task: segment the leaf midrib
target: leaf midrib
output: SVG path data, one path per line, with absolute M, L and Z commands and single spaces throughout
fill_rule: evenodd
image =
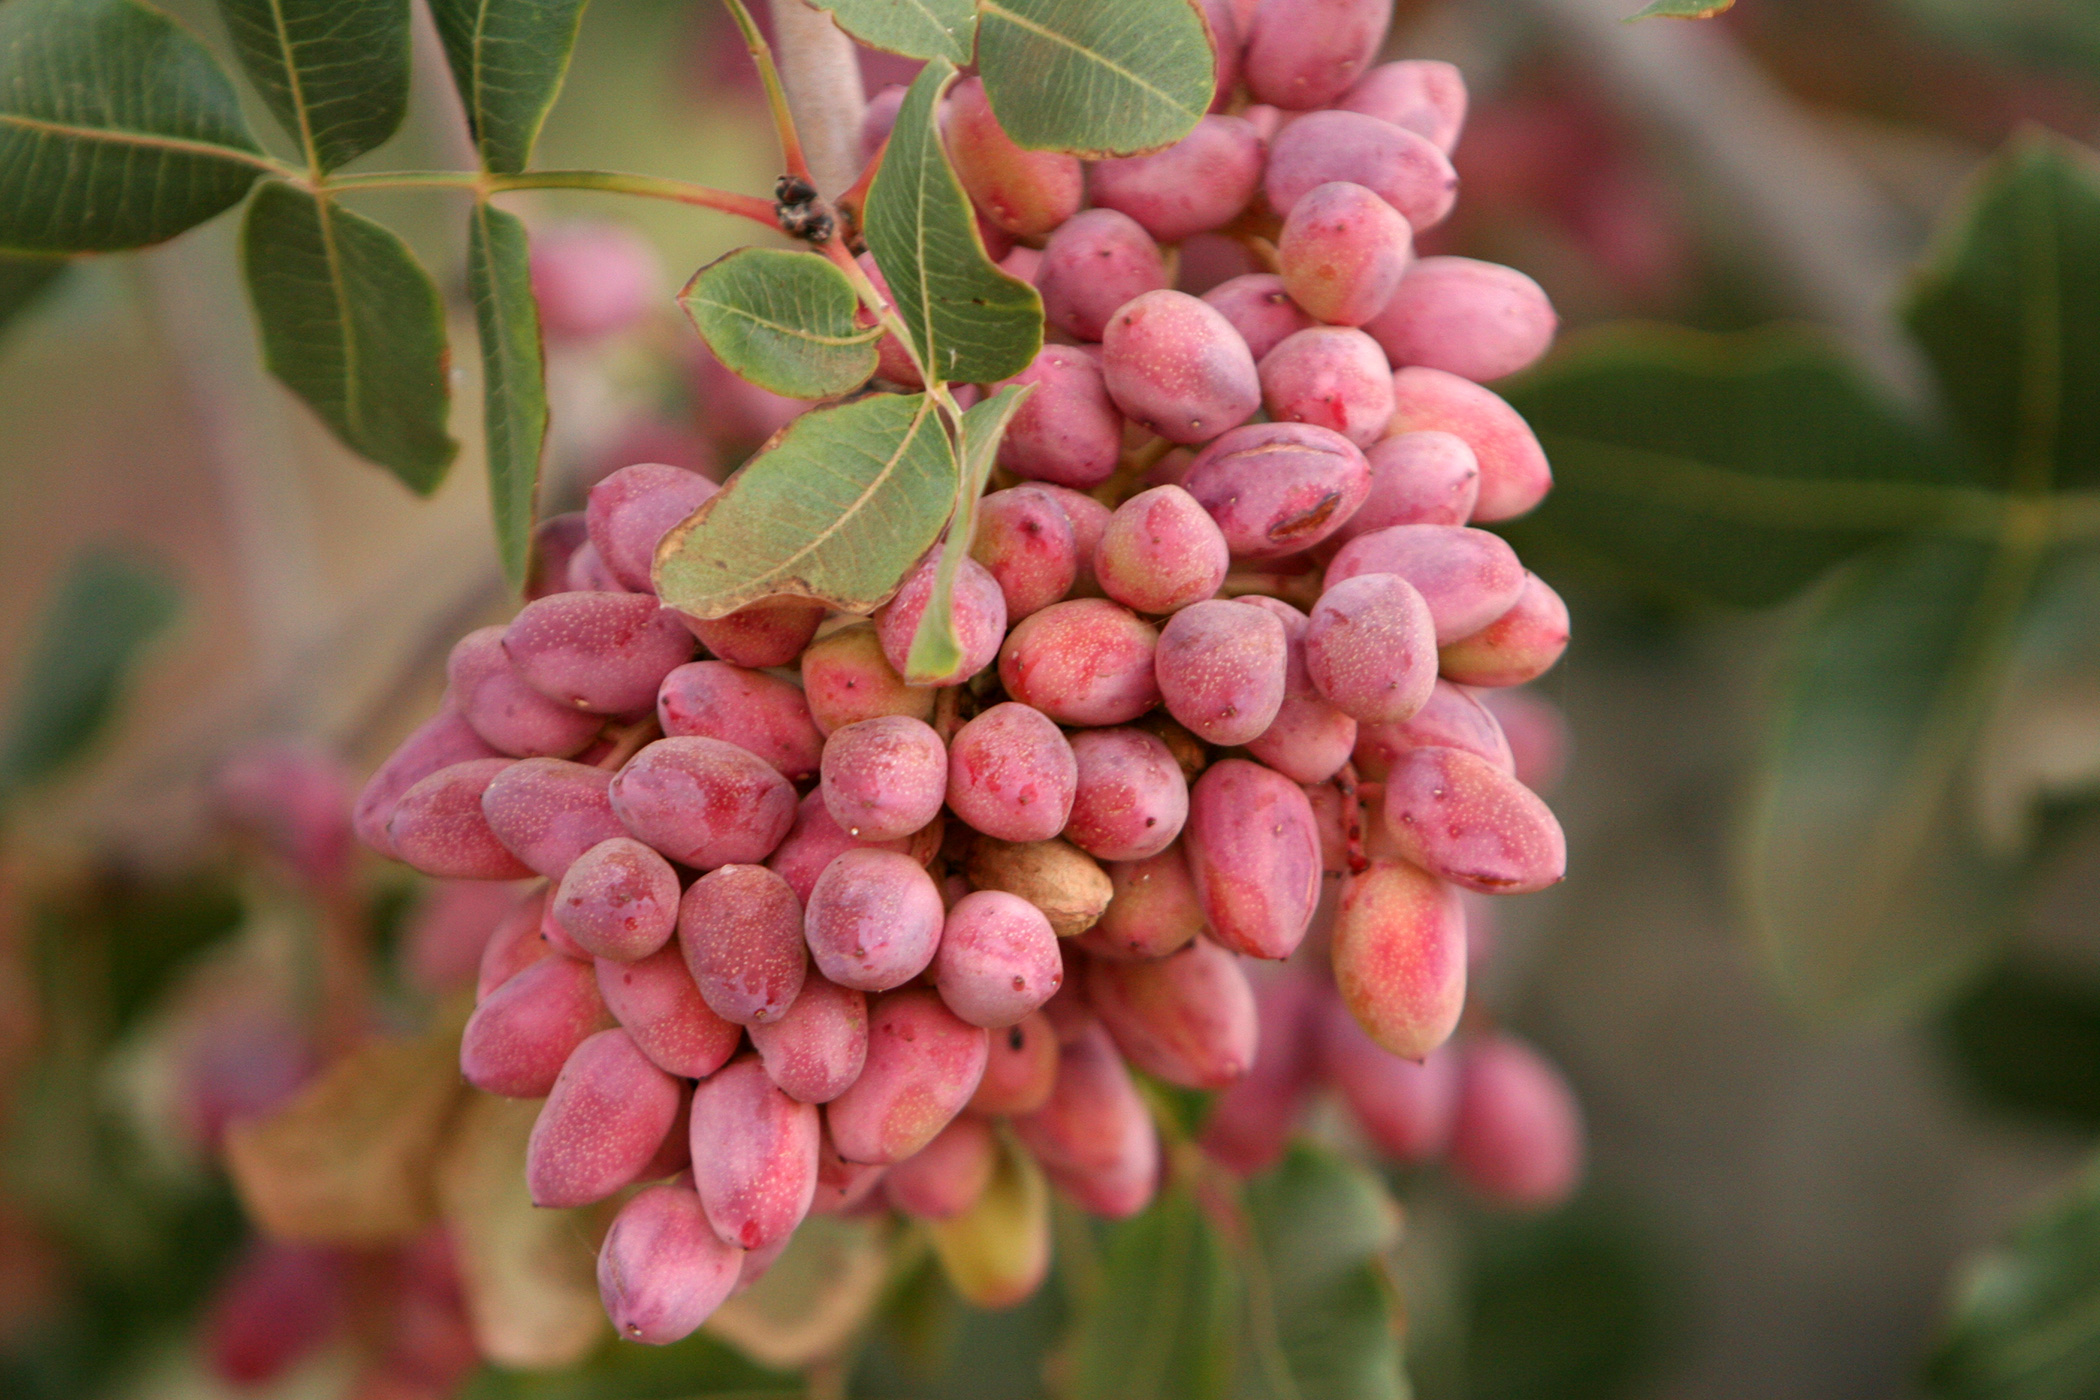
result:
M 1170 94 L 1102 54 L 1048 28 L 1005 9 L 994 0 L 979 0 L 980 13 L 987 15 L 995 15 L 1023 29 L 1062 45 L 1128 80 L 1131 84 L 1151 93 L 1172 110 L 1189 113 L 1200 119 L 1204 111 L 1185 106 Z
M 127 144 L 174 153 L 222 159 L 247 165 L 270 173 L 284 173 L 280 164 L 266 155 L 212 142 L 133 131 L 127 128 L 78 126 L 11 112 L 0 112 L 0 124 L 18 127 L 42 134 L 114 144 Z
M 855 348 L 867 345 L 880 338 L 884 331 L 878 326 L 846 336 L 820 334 L 802 327 L 770 320 L 740 306 L 709 297 L 695 297 L 698 304 L 727 313 L 761 328 L 830 348 Z
M 292 102 L 297 118 L 302 148 L 307 157 L 311 176 L 317 180 L 324 174 L 303 90 L 303 79 L 296 61 L 281 0 L 268 0 Z

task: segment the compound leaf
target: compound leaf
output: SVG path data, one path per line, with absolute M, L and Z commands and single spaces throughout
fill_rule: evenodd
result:
M 240 61 L 275 116 L 299 142 L 310 167 L 329 171 L 382 144 L 396 132 L 406 111 L 410 77 L 410 7 L 406 0 L 220 0 L 220 9 Z
M 922 365 L 935 377 L 954 382 L 993 382 L 1017 374 L 1032 361 L 1042 344 L 1042 302 L 1035 288 L 1002 272 L 987 256 L 970 203 L 947 158 L 937 127 L 939 100 L 956 74 L 946 59 L 928 62 L 908 93 L 865 209 L 865 233 Z
M 0 252 L 111 251 L 162 242 L 239 202 L 269 163 L 249 131 L 230 80 L 204 47 L 164 15 L 132 0 L 12 0 L 0 5 Z
M 932 544 L 952 507 L 957 463 L 931 401 L 922 395 L 879 395 L 803 415 L 735 475 L 694 517 L 672 531 L 658 548 L 657 591 L 665 603 L 697 618 L 716 618 L 766 598 L 789 595 L 821 600 L 844 612 L 868 613 L 888 598 L 912 563 Z
M 855 324 L 860 301 L 844 273 L 818 253 L 743 247 L 700 269 L 679 296 L 680 303 L 721 363 L 744 379 L 774 393 L 797 399 L 825 399 L 845 394 L 867 382 L 876 369 L 880 328 Z

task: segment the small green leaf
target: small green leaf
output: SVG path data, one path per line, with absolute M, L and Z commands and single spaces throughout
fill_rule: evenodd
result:
M 432 11 L 485 169 L 498 173 L 520 173 L 528 167 L 536 140 L 564 80 L 581 22 L 585 0 L 432 0 Z
M 204 47 L 162 14 L 132 0 L 9 0 L 0 6 L 0 252 L 112 251 L 160 242 L 212 217 L 240 200 L 269 162 L 248 130 L 231 82 Z
M 54 287 L 69 265 L 65 259 L 49 256 L 35 256 L 0 253 L 0 331 Z
M 1144 1213 L 1111 1229 L 1098 1285 L 1080 1317 L 1071 1348 L 1068 1392 L 1073 1400 L 1224 1400 L 1233 1357 L 1236 1283 L 1218 1234 L 1185 1190 L 1166 1192 Z
M 743 247 L 699 270 L 678 298 L 705 341 L 724 365 L 749 382 L 786 397 L 811 400 L 838 397 L 861 386 L 875 373 L 880 328 L 856 325 L 859 298 L 845 274 L 819 253 Z
M 1801 590 L 1835 564 L 1880 539 L 1944 519 L 1989 520 L 1997 503 L 1965 488 L 1936 445 L 1906 424 L 1827 341 L 1786 327 L 1726 337 L 1654 326 L 1628 326 L 1573 338 L 1547 365 L 1508 388 L 1508 398 L 1532 424 L 1553 463 L 1556 490 L 1519 531 L 1606 561 L 1654 587 L 1744 605 L 1775 603 Z
M 987 256 L 971 205 L 950 165 L 937 128 L 939 102 L 956 71 L 945 59 L 926 65 L 906 97 L 882 165 L 870 191 L 865 212 L 865 233 L 922 365 L 935 377 L 952 382 L 990 383 L 1021 372 L 1042 347 L 1042 299 L 1033 287 L 1004 273 Z
M 529 573 L 542 454 L 549 417 L 538 312 L 531 288 L 527 234 L 520 219 L 478 200 L 469 219 L 469 290 L 475 308 L 484 372 L 484 418 L 490 494 L 498 549 L 507 579 L 514 589 L 522 589 Z
M 1392 1289 L 1378 1260 L 1398 1240 L 1399 1214 L 1391 1199 L 1369 1173 L 1324 1150 L 1298 1143 L 1281 1164 L 1247 1185 L 1245 1202 L 1252 1235 L 1232 1260 L 1249 1309 L 1231 1392 L 1235 1400 L 1402 1400 L 1406 1395 Z
M 1927 1371 L 1926 1391 L 1942 1400 L 2081 1400 L 2100 1392 L 2100 1160 L 2087 1167 L 2066 1195 L 2020 1228 L 2007 1247 L 1972 1264 L 1960 1289 L 1949 1329 Z
M 839 26 L 862 43 L 884 51 L 922 59 L 945 59 L 960 66 L 969 63 L 975 47 L 976 0 L 823 0 L 816 7 L 830 11 Z
M 1950 1007 L 1942 1025 L 1943 1042 L 1964 1083 L 1981 1102 L 2001 1111 L 2087 1133 L 2100 1129 L 2100 983 L 2091 974 L 2057 960 L 2012 958 L 1989 970 Z
M 1653 18 L 1705 19 L 1714 17 L 1732 8 L 1736 0 L 1653 0 L 1650 4 L 1628 18 L 1629 22 Z
M 2100 238 L 2100 169 L 2091 153 L 2055 136 L 2038 133 L 2015 139 L 1980 175 L 1965 210 L 1950 222 L 1906 309 L 1908 323 L 1934 363 L 1941 389 L 1974 453 L 1982 481 L 2016 490 L 2041 491 L 2058 484 L 2100 484 Z
M 980 0 L 978 64 L 989 99 L 1003 129 L 1023 148 L 1069 151 L 1090 158 L 1130 155 L 1171 145 L 1186 136 L 1208 111 L 1215 90 L 1215 58 L 1203 20 L 1191 0 Z
M 406 0 L 220 0 L 220 9 L 240 61 L 275 116 L 299 143 L 309 166 L 325 173 L 381 145 L 396 132 L 406 111 L 410 77 L 410 7 Z
M 395 473 L 411 489 L 425 496 L 436 489 L 458 448 L 447 432 L 448 356 L 442 303 L 432 280 L 397 236 L 369 220 L 279 181 L 266 184 L 250 205 L 243 235 L 243 260 L 269 370 L 312 407 L 347 446 Z
M 700 619 L 717 618 L 765 598 L 788 595 L 817 599 L 849 613 L 869 613 L 889 597 L 910 565 L 931 546 L 952 507 L 957 465 L 930 398 L 880 394 L 838 407 L 814 410 L 795 420 L 770 447 L 745 465 L 695 517 L 673 531 L 660 546 L 656 570 L 659 595 L 667 605 Z
M 979 504 L 1006 429 L 1035 386 L 1015 384 L 964 413 L 957 495 L 933 590 L 909 649 L 905 678 L 916 683 L 951 676 L 964 659 L 954 620 L 954 588 L 962 561 L 973 545 Z
M 76 558 L 45 607 L 33 643 L 22 663 L 0 741 L 0 800 L 12 799 L 24 788 L 50 777 L 85 753 L 112 716 L 120 692 L 143 646 L 174 619 L 180 600 L 174 585 L 163 575 L 111 550 L 91 549 Z
M 1788 988 L 1803 1001 L 1826 1009 L 1904 1011 L 1948 990 L 2003 928 L 2008 863 L 1985 856 L 1973 839 L 1965 781 L 1977 735 L 2006 678 L 2015 629 L 2033 591 L 2039 561 L 2031 551 L 1957 540 L 1926 540 L 1891 548 L 1860 561 L 1832 592 L 1805 631 L 1789 689 L 1780 706 L 1763 792 L 1753 810 L 1747 881 L 1753 919 Z

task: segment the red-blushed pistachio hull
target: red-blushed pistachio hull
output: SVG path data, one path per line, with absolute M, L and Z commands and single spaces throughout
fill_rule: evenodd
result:
M 1100 860 L 1133 861 L 1155 856 L 1177 840 L 1186 822 L 1189 801 L 1187 782 L 1173 753 L 1159 736 L 1133 727 L 1082 732 L 1071 743 L 1077 770 L 1076 794 L 1064 832 L 1066 839 Z
M 943 140 L 958 177 L 979 211 L 995 226 L 1019 237 L 1033 238 L 1048 234 L 1077 214 L 1084 196 L 1084 173 L 1078 158 L 1057 152 L 1024 150 L 1011 140 L 997 121 L 980 80 L 974 77 L 958 82 L 949 96 L 942 123 Z
M 972 544 L 972 557 L 985 567 L 1000 587 L 1010 624 L 1065 598 L 1077 580 L 1079 567 L 1075 534 L 1069 517 L 1055 497 L 1037 487 L 1024 485 L 987 494 L 979 503 L 978 529 Z
M 1251 273 L 1232 278 L 1204 293 L 1202 299 L 1222 313 L 1247 344 L 1258 365 L 1276 346 L 1293 334 L 1318 324 L 1291 298 L 1280 277 L 1271 273 Z
M 395 804 L 387 822 L 388 848 L 396 857 L 425 875 L 450 879 L 511 880 L 532 874 L 531 869 L 513 855 L 483 814 L 483 794 L 517 761 L 505 758 L 467 760 L 436 771 L 406 790 Z
M 1362 506 L 1328 542 L 1333 548 L 1360 535 L 1397 525 L 1421 524 L 1459 526 L 1471 519 L 1479 493 L 1480 471 L 1477 458 L 1464 440 L 1451 433 L 1429 430 L 1382 438 L 1365 451 L 1371 474 L 1371 489 Z
M 949 912 L 930 973 L 946 1006 L 968 1024 L 997 1030 L 1014 1025 L 1032 1013 L 1062 985 L 1064 971 L 1057 938 L 1044 914 L 1023 898 L 995 889 L 967 893 Z
M 1512 1036 L 1498 1034 L 1464 1047 L 1460 1057 L 1458 1104 L 1450 1151 L 1451 1168 L 1476 1192 L 1504 1206 L 1542 1210 L 1568 1199 L 1581 1179 L 1585 1154 L 1585 1133 L 1579 1104 L 1559 1071 L 1528 1045 Z
M 800 667 L 805 697 L 819 731 L 826 735 L 848 724 L 882 715 L 899 714 L 927 721 L 933 716 L 936 697 L 934 688 L 907 685 L 884 655 L 875 625 L 861 622 L 832 632 L 814 642 L 802 656 Z
M 684 1181 L 649 1187 L 622 1207 L 601 1245 L 596 1268 L 601 1299 L 618 1335 L 629 1341 L 664 1346 L 688 1337 L 726 1300 L 738 1281 L 745 1251 L 722 1241 L 709 1226 L 696 1191 Z
M 633 838 L 620 836 L 599 843 L 580 855 L 560 879 L 552 905 L 554 916 L 578 947 L 594 957 L 630 962 L 650 956 L 667 944 L 676 926 L 680 896 L 677 874 L 663 857 Z
M 682 1085 L 647 1059 L 623 1028 L 592 1034 L 570 1054 L 535 1122 L 526 1152 L 526 1181 L 534 1203 L 544 1208 L 574 1208 L 604 1199 L 635 1180 L 652 1159 L 679 1113 Z
M 1085 490 L 1102 484 L 1113 474 L 1122 453 L 1123 419 L 1107 389 L 1099 362 L 1085 351 L 1073 346 L 1046 345 L 1024 371 L 1007 381 L 1005 385 L 1034 385 L 1034 391 L 1016 412 L 999 447 L 998 464 L 1026 480 Z M 1082 570 L 1092 551 L 1076 551 Z
M 1024 619 L 1006 638 L 999 655 L 999 677 L 1010 698 L 1032 706 L 1061 724 L 1099 726 L 1127 723 L 1159 703 L 1160 695 L 1154 669 L 1158 631 L 1129 610 L 1108 600 L 1085 598 L 1056 604 Z
M 1567 856 L 1563 830 L 1545 803 L 1504 770 L 1473 754 L 1453 748 L 1418 748 L 1396 761 L 1387 779 L 1383 807 L 1388 834 L 1406 859 L 1441 877 L 1484 894 L 1529 893 L 1549 887 L 1565 877 Z
M 1160 853 L 1135 861 L 1110 863 L 1105 869 L 1112 883 L 1112 898 L 1098 921 L 1074 941 L 1091 955 L 1119 960 L 1139 960 L 1163 957 L 1185 946 L 1204 929 L 1205 916 L 1186 857 L 1186 842 L 1178 842 Z
M 952 614 L 961 654 L 960 663 L 943 675 L 910 677 L 915 683 L 935 687 L 960 685 L 994 663 L 1008 624 L 1004 596 L 994 575 L 973 558 L 962 559 L 954 584 Z M 898 675 L 907 676 L 912 643 L 935 586 L 939 560 L 937 553 L 930 555 L 905 577 L 896 595 L 877 612 L 874 620 L 885 658 Z
M 1169 619 L 1162 632 L 1154 666 L 1164 703 L 1173 718 L 1208 743 L 1222 747 L 1240 746 L 1261 735 L 1275 719 L 1283 699 L 1288 667 L 1288 638 L 1282 622 L 1267 611 L 1230 600 L 1214 599 L 1184 608 Z
M 859 1080 L 826 1108 L 826 1122 L 841 1156 L 853 1162 L 889 1164 L 901 1161 L 921 1149 L 970 1101 L 982 1078 L 988 1055 L 987 1033 L 958 1019 L 931 990 L 894 991 L 876 1000 L 870 1014 L 868 1056 Z
M 1527 574 L 1524 589 L 1511 609 L 1480 632 L 1442 648 L 1438 662 L 1444 675 L 1459 683 L 1496 688 L 1525 684 L 1552 668 L 1567 648 L 1570 630 L 1569 610 L 1558 594 L 1535 575 Z
M 1551 470 L 1537 438 L 1520 414 L 1496 394 L 1455 375 L 1425 367 L 1405 367 L 1395 373 L 1395 411 L 1388 436 L 1428 430 L 1446 431 L 1462 439 L 1475 454 L 1481 474 L 1472 518 L 1478 522 L 1493 522 L 1517 517 L 1534 508 L 1552 488 Z
M 909 855 L 923 866 L 938 852 L 945 823 L 940 819 L 908 837 L 884 842 L 860 842 L 842 829 L 828 811 L 820 790 L 813 790 L 798 803 L 796 819 L 787 836 L 765 865 L 785 879 L 805 905 L 824 869 L 842 852 L 863 847 Z
M 811 1211 L 812 1215 L 850 1215 L 860 1211 L 871 1202 L 890 1170 L 887 1165 L 850 1162 L 839 1155 L 827 1129 L 820 1137 L 818 1187 Z
M 1089 1002 L 1129 1061 L 1150 1074 L 1186 1088 L 1219 1089 L 1240 1078 L 1255 1061 L 1259 1026 L 1254 994 L 1235 956 L 1201 937 L 1179 951 L 1160 959 L 1138 962 L 1093 961 L 1088 964 L 1086 988 Z
M 1362 451 L 1342 435 L 1309 423 L 1252 424 L 1226 434 L 1200 451 L 1183 484 L 1218 524 L 1234 557 L 1248 559 L 1276 558 L 1312 547 L 1339 529 L 1361 505 L 1370 488 L 1369 466 Z
M 482 799 L 482 809 L 492 832 L 519 860 L 536 872 L 558 881 L 581 854 L 602 842 L 629 834 L 614 812 L 608 795 L 613 775 L 587 764 L 551 758 L 536 758 L 519 761 L 490 784 Z
M 1314 186 L 1296 201 L 1284 223 L 1277 249 L 1280 275 L 1293 300 L 1329 327 L 1357 327 L 1373 319 L 1393 299 L 1414 256 L 1413 231 L 1407 219 L 1377 192 L 1345 179 Z M 1389 418 L 1391 367 L 1376 342 L 1365 336 L 1364 342 L 1388 379 L 1385 394 Z M 1346 434 L 1361 445 L 1376 438 L 1375 431 L 1367 438 Z M 1273 398 L 1265 377 L 1265 398 Z
M 1526 574 L 1508 542 L 1484 530 L 1439 525 L 1406 525 L 1365 534 L 1344 545 L 1327 567 L 1324 582 L 1327 589 L 1366 574 L 1397 574 L 1421 595 L 1433 620 L 1436 644 L 1441 646 L 1475 634 L 1508 611 L 1523 591 Z
M 1400 724 L 1362 726 L 1353 756 L 1360 779 L 1383 783 L 1396 762 L 1407 753 L 1421 747 L 1445 747 L 1461 749 L 1482 758 L 1508 773 L 1514 766 L 1510 745 L 1493 713 L 1472 691 L 1441 678 L 1431 690 L 1430 698 L 1414 716 Z
M 828 1103 L 856 1082 L 864 1067 L 868 1045 L 868 1009 L 865 995 L 812 974 L 805 979 L 799 993 L 782 1018 L 750 1026 L 751 1038 L 769 1078 L 794 1100 L 815 1104 Z
M 720 489 L 699 473 L 660 463 L 643 463 L 620 468 L 598 481 L 590 490 L 585 515 L 590 541 L 612 576 L 624 587 L 638 593 L 653 592 L 652 570 L 658 544 L 667 532 L 693 514 Z
M 1117 309 L 1104 333 L 1102 368 L 1108 392 L 1123 414 L 1171 441 L 1186 444 L 1202 443 L 1248 420 L 1260 407 L 1260 384 L 1251 351 L 1220 312 L 1198 299 L 1175 290 L 1159 290 L 1142 295 Z
M 513 1098 L 539 1098 L 550 1092 L 566 1059 L 587 1037 L 608 1025 L 611 1019 L 597 989 L 591 965 L 556 955 L 533 962 L 484 999 L 466 1024 L 461 1043 L 461 1072 L 468 1082 L 485 1092 Z
M 838 825 L 854 839 L 876 842 L 905 838 L 928 824 L 940 813 L 948 782 L 950 758 L 939 734 L 924 721 L 902 716 L 887 716 L 861 721 L 834 731 L 825 742 L 821 788 L 827 808 Z
M 1231 561 L 1223 533 L 1195 499 L 1179 486 L 1161 485 L 1132 497 L 1115 511 L 1092 559 L 1096 581 L 1110 598 L 1141 613 L 1166 614 L 1214 596 L 1222 585 Z
M 740 1027 L 714 1013 L 702 998 L 677 948 L 668 946 L 646 959 L 624 963 L 601 959 L 595 965 L 597 988 L 610 1011 L 648 1057 L 666 1071 L 682 1078 L 702 1078 L 717 1071 L 734 1053 L 741 1039 Z
M 819 970 L 832 982 L 863 991 L 885 991 L 912 980 L 930 964 L 937 949 L 945 914 L 940 893 L 932 878 L 909 856 L 865 848 L 846 851 L 834 859 L 815 883 L 804 915 L 805 938 Z
M 1312 609 L 1305 636 L 1305 656 L 1309 678 L 1322 697 L 1360 722 L 1376 724 L 1403 723 L 1427 705 L 1437 679 L 1436 632 L 1430 607 L 1413 585 L 1394 573 L 1367 573 L 1346 579 L 1327 589 Z
M 793 664 L 820 626 L 828 610 L 823 604 L 797 598 L 783 598 L 754 603 L 718 619 L 705 620 L 678 615 L 685 626 L 716 659 L 752 669 Z
M 1459 1051 L 1447 1045 L 1418 1062 L 1393 1054 L 1374 1041 L 1339 1000 L 1328 996 L 1319 1005 L 1315 1036 L 1318 1065 L 1322 1077 L 1337 1090 L 1362 1131 L 1380 1151 L 1402 1164 L 1424 1163 L 1441 1158 L 1450 1139 L 1457 1102 Z
M 1039 841 L 1057 836 L 1064 828 L 1074 802 L 1079 770 L 1073 749 L 1054 722 L 1036 708 L 1009 701 L 991 707 L 964 725 L 956 734 L 947 753 L 946 802 L 955 814 L 976 830 L 1006 841 Z
M 513 667 L 502 647 L 504 628 L 493 626 L 467 633 L 454 647 L 447 662 L 448 692 L 465 720 L 486 743 L 502 753 L 517 757 L 568 757 L 588 746 L 601 730 L 602 719 L 560 703 L 533 689 Z
M 1088 1019 L 1063 1040 L 1054 1090 L 1042 1109 L 1013 1119 L 1013 1129 L 1055 1185 L 1084 1209 L 1112 1219 L 1126 1218 L 1142 1210 L 1157 1189 L 1161 1157 L 1155 1126 L 1106 1028 Z
M 1534 280 L 1515 269 L 1467 258 L 1446 256 L 1423 259 L 1408 271 L 1388 303 L 1365 326 L 1395 365 L 1434 368 L 1478 383 L 1499 379 L 1528 368 L 1550 348 L 1559 320 L 1545 292 Z
M 525 601 L 532 601 L 556 592 L 567 591 L 566 576 L 570 559 L 579 549 L 589 545 L 587 522 L 584 511 L 573 511 L 543 518 L 534 528 L 531 556 L 531 571 L 525 591 Z
M 948 1220 L 971 1210 L 990 1183 L 998 1161 L 999 1148 L 995 1131 L 983 1118 L 960 1115 L 919 1152 L 891 1167 L 884 1177 L 884 1190 L 892 1207 L 921 1220 Z
M 967 1111 L 990 1118 L 1035 1112 L 1048 1100 L 1055 1082 L 1059 1053 L 1059 1039 L 1048 1018 L 1039 1009 L 1015 1024 L 989 1034 L 986 1070 L 967 1107 Z
M 801 902 L 784 878 L 763 866 L 728 864 L 700 878 L 684 894 L 678 918 L 679 948 L 698 991 L 715 1015 L 742 1027 L 780 1019 L 796 999 L 808 971 Z
M 1237 116 L 1209 115 L 1176 145 L 1146 155 L 1096 162 L 1090 169 L 1090 194 L 1096 205 L 1130 217 L 1152 238 L 1171 245 L 1226 226 L 1246 209 L 1259 189 L 1265 146 L 1253 124 Z
M 1079 341 L 1100 342 L 1114 314 L 1125 304 L 1146 293 L 1166 289 L 1171 283 L 1159 246 L 1137 221 L 1111 207 L 1085 211 L 1060 226 L 1049 238 L 1035 277 L 1048 322 Z
M 631 834 L 679 863 L 704 870 L 727 864 L 761 863 L 782 841 L 794 821 L 797 797 L 788 782 L 762 760 L 733 745 L 704 737 L 662 738 L 642 749 L 612 780 L 608 793 L 613 810 Z
M 1467 115 L 1468 95 L 1464 77 L 1455 64 L 1432 60 L 1409 60 L 1384 64 L 1371 69 L 1334 105 L 1342 109 L 1367 114 L 1421 134 L 1448 154 L 1456 146 Z
M 792 782 L 816 775 L 825 743 L 800 687 L 772 675 L 719 661 L 700 661 L 678 667 L 664 679 L 658 695 L 657 714 L 665 735 L 707 737 L 730 743 L 763 759 Z
M 694 640 L 672 613 L 660 607 L 651 593 L 565 592 L 530 602 L 509 624 L 502 644 L 514 667 L 531 686 L 557 702 L 596 714 L 623 715 L 649 709 L 664 675 L 691 658 Z
M 709 1222 L 720 1237 L 747 1250 L 761 1250 L 787 1238 L 810 1210 L 817 1184 L 820 1121 L 818 1108 L 792 1099 L 770 1081 L 757 1056 L 746 1056 L 733 1061 L 694 1089 L 691 1132 L 694 1181 Z
M 1326 106 L 1347 93 L 1382 47 L 1392 14 L 1390 0 L 1262 0 L 1246 27 L 1242 74 L 1255 99 L 1293 112 Z
M 1366 450 L 1380 440 L 1393 412 L 1391 369 L 1375 341 L 1357 330 L 1331 325 L 1297 333 L 1275 348 L 1259 365 L 1265 405 L 1272 420 L 1302 422 L 1335 431 Z
M 369 778 L 352 808 L 352 824 L 357 836 L 370 848 L 390 857 L 396 854 L 386 829 L 401 796 L 422 779 L 456 763 L 504 757 L 476 733 L 454 704 L 448 702 L 433 717 L 415 730 Z
M 1337 989 L 1355 1019 L 1381 1047 L 1408 1060 L 1421 1060 L 1450 1038 L 1463 1008 L 1467 966 L 1464 918 L 1457 890 L 1407 862 L 1374 859 L 1367 869 L 1346 879 L 1333 930 L 1331 957 Z
M 1305 642 L 1309 619 L 1294 606 L 1273 597 L 1249 596 L 1238 601 L 1266 610 L 1283 624 L 1288 644 L 1284 698 L 1271 725 L 1245 746 L 1256 759 L 1302 785 L 1321 783 L 1334 776 L 1349 761 L 1358 736 L 1358 722 L 1318 694 L 1307 666 Z
M 1323 990 L 1315 979 L 1294 970 L 1257 981 L 1253 989 L 1259 1016 L 1259 1053 L 1249 1071 L 1218 1094 L 1205 1121 L 1201 1142 L 1207 1152 L 1237 1174 L 1250 1177 L 1279 1162 L 1295 1129 L 1314 1078 L 1311 1037 L 1314 1008 Z
M 654 1155 L 637 1174 L 634 1184 L 656 1182 L 689 1171 L 691 1163 L 690 1148 L 690 1114 L 691 1086 L 681 1082 L 678 1113 Z
M 1445 154 L 1423 136 L 1358 113 L 1324 110 L 1295 119 L 1274 141 L 1263 181 L 1271 208 L 1286 216 L 1307 193 L 1324 184 L 1344 181 L 1369 188 L 1402 215 L 1417 234 L 1443 221 L 1457 202 L 1458 177 Z
M 519 895 L 483 945 L 477 969 L 476 992 L 477 1004 L 517 973 L 554 952 L 540 936 L 539 929 L 550 890 L 541 883 Z
M 1223 946 L 1249 956 L 1276 959 L 1287 957 L 1304 937 L 1320 894 L 1321 860 L 1316 821 L 1303 790 L 1280 774 L 1246 760 L 1225 760 L 1206 770 L 1193 789 L 1186 847 L 1190 873 L 1211 932 Z

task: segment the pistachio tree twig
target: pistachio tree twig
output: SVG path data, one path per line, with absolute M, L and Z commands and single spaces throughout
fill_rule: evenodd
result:
M 836 26 L 829 14 L 811 7 L 805 0 L 770 0 L 781 73 L 814 184 L 828 198 L 849 189 L 861 169 L 861 130 L 866 101 L 855 43 Z

